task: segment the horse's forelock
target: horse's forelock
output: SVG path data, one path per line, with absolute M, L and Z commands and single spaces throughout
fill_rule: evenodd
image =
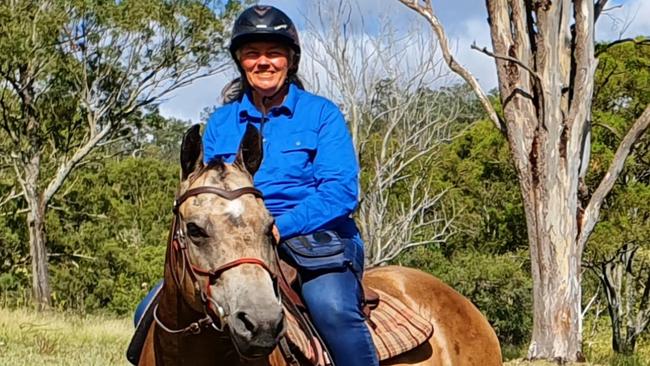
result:
M 187 181 L 187 186 L 188 188 L 194 184 L 199 178 L 210 172 L 214 172 L 218 175 L 209 180 L 209 184 L 216 186 L 220 188 L 229 189 L 228 178 L 230 174 L 234 172 L 233 169 L 227 169 L 226 164 L 221 157 L 216 157 L 196 171 L 190 174 Z M 229 166 L 236 168 L 234 169 L 245 175 L 247 179 L 251 179 L 250 175 L 247 173 L 246 168 L 239 164 L 236 163 Z
M 216 157 L 209 161 L 208 164 L 202 165 L 202 167 L 196 171 L 190 174 L 188 178 L 189 186 L 190 186 L 199 178 L 205 174 L 210 171 L 216 171 L 222 174 L 226 171 L 225 164 L 221 158 Z

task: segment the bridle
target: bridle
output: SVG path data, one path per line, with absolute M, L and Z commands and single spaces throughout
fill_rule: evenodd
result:
M 227 324 L 225 310 L 211 296 L 210 285 L 214 284 L 223 273 L 228 270 L 243 264 L 253 264 L 258 265 L 268 272 L 276 287 L 276 293 L 280 302 L 280 293 L 277 289 L 277 277 L 275 272 L 271 270 L 265 262 L 257 258 L 249 257 L 243 257 L 227 263 L 215 269 L 206 269 L 198 267 L 191 263 L 187 250 L 186 236 L 181 227 L 180 222 L 181 221 L 179 208 L 187 199 L 202 194 L 213 194 L 228 200 L 234 200 L 246 194 L 251 194 L 256 197 L 263 198 L 262 193 L 254 187 L 245 187 L 234 190 L 227 190 L 214 187 L 203 186 L 187 190 L 175 200 L 173 209 L 174 218 L 170 235 L 170 258 L 173 278 L 177 288 L 181 289 L 185 273 L 189 275 L 195 289 L 199 293 L 203 308 L 204 317 L 181 329 L 171 329 L 167 327 L 158 319 L 156 306 L 153 313 L 155 321 L 163 330 L 173 334 L 184 333 L 199 334 L 203 328 L 211 327 L 221 333 Z M 178 261 L 177 255 L 180 255 L 182 263 L 182 273 L 183 277 L 179 280 L 176 270 Z M 201 288 L 198 276 L 207 277 L 205 289 Z M 214 320 L 210 313 L 217 315 L 218 319 L 218 325 Z

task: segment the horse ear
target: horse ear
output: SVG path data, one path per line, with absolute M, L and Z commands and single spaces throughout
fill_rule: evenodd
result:
M 247 124 L 246 130 L 244 136 L 240 145 L 235 164 L 242 166 L 253 176 L 257 171 L 261 164 L 263 156 L 261 137 L 256 127 L 251 124 Z
M 186 180 L 190 174 L 201 167 L 202 167 L 202 160 L 203 156 L 202 151 L 202 143 L 199 124 L 195 124 L 188 129 L 185 133 L 182 140 L 180 158 L 182 172 L 181 177 L 182 180 Z

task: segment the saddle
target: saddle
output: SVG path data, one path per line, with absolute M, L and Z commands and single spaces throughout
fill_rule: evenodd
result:
M 430 322 L 405 305 L 398 299 L 379 290 L 373 289 L 363 284 L 363 311 L 380 361 L 388 359 L 411 350 L 427 341 L 433 333 L 433 327 Z M 293 366 L 307 363 L 316 366 L 328 366 L 333 365 L 327 349 L 311 323 L 306 308 L 296 290 L 298 275 L 297 270 L 284 261 L 280 260 L 280 266 L 281 272 L 280 283 L 287 322 L 287 335 L 279 342 L 280 349 L 286 361 Z

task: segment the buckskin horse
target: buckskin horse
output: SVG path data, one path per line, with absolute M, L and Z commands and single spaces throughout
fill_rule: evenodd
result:
M 205 166 L 202 161 L 202 147 L 199 126 L 195 125 L 184 135 L 181 150 L 181 180 L 174 207 L 176 214 L 166 254 L 163 287 L 154 313 L 155 321 L 149 328 L 138 365 L 273 365 L 287 365 L 277 346 L 285 326 L 284 315 L 276 286 L 278 264 L 271 233 L 273 221 L 262 200 L 261 193 L 252 187 L 252 176 L 261 164 L 261 148 L 259 134 L 254 127 L 248 126 L 234 164 L 215 163 Z M 500 346 L 493 329 L 471 302 L 434 277 L 417 270 L 394 266 L 388 266 L 368 270 L 364 276 L 364 283 L 396 297 L 430 321 L 434 327 L 433 336 L 424 344 L 406 353 L 382 362 L 382 365 L 501 365 Z

